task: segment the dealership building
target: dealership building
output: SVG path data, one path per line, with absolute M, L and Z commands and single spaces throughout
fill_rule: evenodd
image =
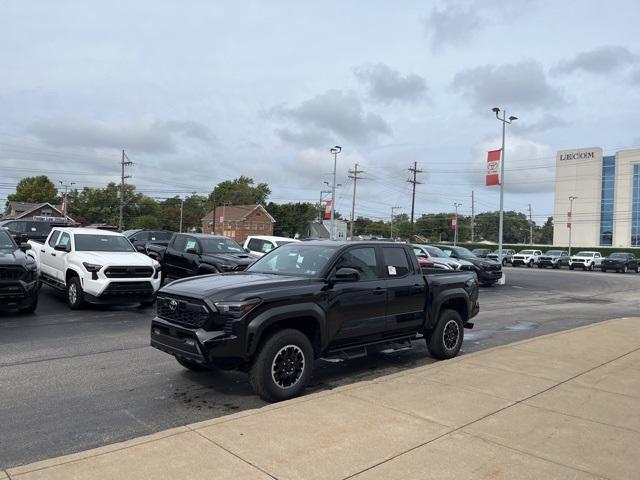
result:
M 640 149 L 618 151 L 615 155 L 604 156 L 600 147 L 558 151 L 556 158 L 556 176 L 554 222 L 554 245 L 563 246 L 568 245 L 570 232 L 572 245 L 579 247 L 609 246 L 618 247 L 640 247 Z

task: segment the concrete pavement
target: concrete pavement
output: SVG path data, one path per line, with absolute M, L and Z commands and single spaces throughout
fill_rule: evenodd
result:
M 640 342 L 640 318 L 622 318 L 475 353 L 386 376 L 317 393 L 289 401 L 181 427 L 140 438 L 6 470 L 9 479 L 183 479 L 360 479 L 540 479 L 638 478 L 640 467 Z

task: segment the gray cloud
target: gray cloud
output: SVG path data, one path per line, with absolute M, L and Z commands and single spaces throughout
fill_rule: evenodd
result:
M 579 53 L 571 59 L 560 62 L 551 70 L 555 74 L 571 73 L 579 70 L 593 74 L 607 74 L 637 63 L 640 58 L 624 46 L 605 45 L 596 48 L 592 50 Z
M 102 122 L 74 119 L 40 121 L 28 127 L 27 132 L 46 144 L 55 147 L 77 147 L 98 149 L 103 148 L 123 148 L 142 153 L 173 153 L 177 150 L 175 142 L 177 136 L 195 139 L 203 142 L 210 143 L 214 142 L 214 137 L 210 130 L 205 125 L 192 121 L 157 121 L 143 124 L 125 125 L 112 125 Z
M 555 115 L 546 113 L 537 121 L 525 123 L 519 121 L 514 123 L 511 128 L 516 132 L 522 134 L 536 133 L 550 130 L 568 125 L 570 123 Z
M 533 109 L 551 106 L 557 107 L 566 103 L 559 91 L 549 84 L 541 64 L 535 61 L 525 61 L 514 64 L 494 65 L 481 66 L 461 71 L 455 75 L 452 85 L 453 89 L 468 99 L 479 109 L 488 109 L 495 106 L 506 105 L 513 107 L 524 107 Z
M 272 113 L 296 123 L 297 130 L 281 129 L 276 131 L 282 140 L 299 143 L 308 139 L 319 138 L 323 135 L 330 136 L 338 136 L 346 140 L 361 143 L 366 143 L 379 135 L 391 133 L 391 129 L 382 117 L 376 114 L 364 111 L 362 104 L 356 96 L 336 90 L 329 90 L 301 103 L 298 107 L 291 108 L 280 106 L 273 109 Z
M 427 90 L 427 84 L 423 77 L 413 73 L 403 76 L 397 71 L 382 63 L 357 68 L 353 71 L 360 82 L 368 86 L 370 97 L 384 104 L 391 104 L 394 100 L 401 101 L 410 101 L 415 100 L 423 96 Z

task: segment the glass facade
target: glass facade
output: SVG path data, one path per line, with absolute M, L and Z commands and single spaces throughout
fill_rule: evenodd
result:
M 632 213 L 631 234 L 631 246 L 640 246 L 640 164 L 634 164 L 633 167 Z
M 601 210 L 600 229 L 600 246 L 612 246 L 613 228 L 614 202 L 615 178 L 615 156 L 603 156 L 602 177 Z

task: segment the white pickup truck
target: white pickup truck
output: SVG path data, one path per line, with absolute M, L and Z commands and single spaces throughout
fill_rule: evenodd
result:
M 571 256 L 570 259 L 569 267 L 572 271 L 576 268 L 581 268 L 584 270 L 588 270 L 592 271 L 595 268 L 600 268 L 603 258 L 599 252 L 589 251 L 580 251 L 576 254 Z
M 512 265 L 515 267 L 521 265 L 525 265 L 530 268 L 538 264 L 540 256 L 542 256 L 542 252 L 539 250 L 523 250 L 512 256 Z
M 120 304 L 139 303 L 144 306 L 151 305 L 161 284 L 160 263 L 137 251 L 126 237 L 117 232 L 85 228 L 53 228 L 45 242 L 41 243 L 32 240 L 28 242 L 32 247 L 28 252 L 36 261 L 41 282 L 55 288 L 66 292 L 68 305 L 73 309 L 82 308 L 86 303 L 101 304 Z

